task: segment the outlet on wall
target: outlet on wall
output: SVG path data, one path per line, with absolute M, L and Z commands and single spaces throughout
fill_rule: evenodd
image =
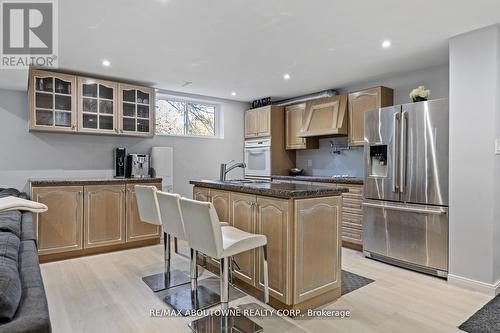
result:
M 307 161 L 307 165 L 308 167 L 312 167 L 313 163 L 312 164 L 312 159 L 308 159 Z
M 496 155 L 500 155 L 500 139 L 496 139 L 495 142 L 495 153 Z

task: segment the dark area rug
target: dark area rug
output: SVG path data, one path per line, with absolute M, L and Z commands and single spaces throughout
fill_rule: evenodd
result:
M 341 289 L 342 295 L 345 295 L 355 290 L 374 282 L 374 280 L 343 270 L 342 271 L 341 284 L 342 282 Z
M 479 310 L 474 314 L 466 321 L 459 326 L 459 329 L 471 333 L 481 333 L 496 332 L 500 332 L 500 294 L 499 294 L 485 305 Z

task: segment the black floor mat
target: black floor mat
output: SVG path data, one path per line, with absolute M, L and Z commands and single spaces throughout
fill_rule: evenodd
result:
M 500 332 L 500 295 L 498 295 L 490 301 L 479 310 L 466 321 L 459 326 L 459 330 L 460 329 L 466 332 L 473 333 L 481 333 L 496 332 Z
M 374 282 L 374 280 L 355 274 L 344 270 L 342 270 L 342 281 L 341 289 L 342 295 L 348 294 L 348 293 L 360 288 L 370 283 Z

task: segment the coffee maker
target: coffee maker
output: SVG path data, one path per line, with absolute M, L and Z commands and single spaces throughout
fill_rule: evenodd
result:
M 150 170 L 149 155 L 145 154 L 128 154 L 126 162 L 126 178 L 146 178 L 150 177 Z
M 126 153 L 126 149 L 124 148 L 119 148 L 119 147 L 114 149 L 114 166 L 115 172 L 114 177 L 117 178 L 123 178 L 125 177 L 125 173 Z

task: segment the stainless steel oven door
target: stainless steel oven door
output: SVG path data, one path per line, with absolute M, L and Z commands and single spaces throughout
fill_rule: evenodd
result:
M 245 176 L 264 177 L 271 177 L 271 147 L 261 147 L 259 148 L 245 148 L 245 161 L 246 165 L 245 172 Z
M 442 271 L 448 271 L 448 208 L 431 206 L 384 202 L 371 200 L 364 200 L 363 205 L 363 250 L 372 253 L 414 265 Z

